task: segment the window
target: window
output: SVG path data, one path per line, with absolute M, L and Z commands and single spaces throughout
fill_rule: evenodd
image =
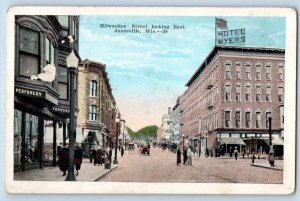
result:
M 89 120 L 92 121 L 96 121 L 98 119 L 97 116 L 97 106 L 95 105 L 90 105 L 89 108 Z
M 283 102 L 284 101 L 283 98 L 283 87 L 279 87 L 278 90 L 278 102 Z
M 230 121 L 230 111 L 225 111 L 225 126 L 226 128 L 230 127 L 231 122 Z
M 241 102 L 241 85 L 237 85 L 236 88 L 236 102 Z
M 245 96 L 246 94 L 245 100 L 248 102 L 252 101 L 251 100 L 251 86 L 246 86 L 246 92 Z
M 261 102 L 261 87 L 260 86 L 256 86 L 256 102 Z
M 52 44 L 48 38 L 46 38 L 46 42 L 45 51 L 46 64 L 55 64 L 55 52 L 53 44 Z
M 230 79 L 231 77 L 231 64 L 225 64 L 225 79 Z
M 236 128 L 240 128 L 241 126 L 240 127 L 240 123 L 241 115 L 240 117 L 241 112 L 240 111 L 236 111 L 235 117 L 236 127 Z
M 58 84 L 59 94 L 60 95 L 59 99 L 67 100 L 68 98 L 68 74 L 67 67 L 62 66 L 58 66 L 57 71 Z
M 20 75 L 28 77 L 31 77 L 32 75 L 36 75 L 39 73 L 40 59 L 40 55 L 39 50 L 40 52 L 40 48 L 39 32 L 27 28 L 21 27 L 20 26 L 19 35 L 19 67 L 20 67 L 19 71 Z
M 93 97 L 97 97 L 97 81 L 93 80 L 89 82 L 89 95 Z
M 241 65 L 242 64 L 238 63 L 236 65 L 236 79 L 241 79 Z
M 256 75 L 255 73 L 256 80 L 261 80 L 261 65 L 259 64 L 257 65 L 256 66 Z
M 268 65 L 266 67 L 266 80 L 271 80 L 271 67 L 272 66 Z
M 266 86 L 266 102 L 271 102 L 272 101 L 271 96 L 272 98 L 271 93 L 271 86 Z
M 278 69 L 279 73 L 278 71 L 279 75 L 279 80 L 283 80 L 284 75 L 283 72 L 283 66 L 279 66 Z
M 271 118 L 272 117 L 272 113 L 270 112 L 266 112 L 266 128 L 269 128 L 269 118 Z
M 73 33 L 74 39 L 76 42 L 77 38 L 77 31 L 76 22 L 74 18 L 72 22 L 73 22 L 72 28 L 73 26 Z
M 247 64 L 249 65 L 246 65 L 246 78 L 247 80 L 251 80 L 251 65 Z
M 61 15 L 57 16 L 59 23 L 63 26 L 67 28 L 69 27 L 69 17 L 66 15 Z
M 261 128 L 261 112 L 256 112 L 256 128 Z
M 245 114 L 245 118 L 246 128 L 250 128 L 251 126 L 251 117 L 250 119 L 251 115 L 250 117 L 250 112 L 246 112 Z
M 231 86 L 230 85 L 226 85 L 225 88 L 225 101 L 231 101 Z

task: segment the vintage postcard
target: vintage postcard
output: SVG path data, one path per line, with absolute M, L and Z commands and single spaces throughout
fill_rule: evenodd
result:
M 296 11 L 289 8 L 235 8 L 159 7 L 155 8 L 137 7 L 13 7 L 8 10 L 7 33 L 6 137 L 5 184 L 8 193 L 30 193 L 143 194 L 289 194 L 294 192 L 295 187 L 296 43 Z

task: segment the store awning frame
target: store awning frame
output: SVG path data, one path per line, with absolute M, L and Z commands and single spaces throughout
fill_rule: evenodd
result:
M 222 137 L 220 140 L 220 144 L 228 144 L 241 145 L 245 145 L 245 142 L 241 139 L 243 138 L 237 137 Z

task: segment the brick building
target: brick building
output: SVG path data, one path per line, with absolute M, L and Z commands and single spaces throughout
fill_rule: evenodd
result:
M 221 153 L 227 153 L 235 147 L 238 147 L 240 152 L 244 148 L 249 151 L 264 152 L 268 153 L 268 118 L 272 116 L 272 141 L 278 155 L 283 155 L 283 125 L 284 115 L 283 111 L 284 105 L 284 79 L 285 49 L 245 47 L 215 46 L 186 84 L 188 88 L 180 97 L 181 123 L 181 133 L 189 137 L 191 144 L 200 148 L 200 154 L 204 155 L 206 150 L 215 151 L 221 151 Z
M 88 154 L 88 150 L 92 145 L 96 145 L 101 148 L 109 146 L 111 141 L 111 138 L 115 136 L 116 132 L 116 113 L 118 112 L 115 100 L 114 99 L 109 81 L 107 74 L 105 70 L 105 64 L 104 64 L 86 59 L 79 63 L 78 74 L 78 91 L 79 95 L 78 100 L 79 111 L 77 121 L 77 132 L 76 141 L 81 143 L 86 144 L 85 150 Z

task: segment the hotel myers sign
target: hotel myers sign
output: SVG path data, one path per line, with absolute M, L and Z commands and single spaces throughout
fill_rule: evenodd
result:
M 245 28 L 241 29 L 225 30 L 223 30 L 217 31 L 216 36 L 216 45 L 220 45 L 235 46 L 245 46 L 246 35 L 245 34 Z
M 39 97 L 45 97 L 45 92 L 43 92 L 35 90 L 28 89 L 17 87 L 15 89 L 15 93 L 22 95 L 30 96 Z

